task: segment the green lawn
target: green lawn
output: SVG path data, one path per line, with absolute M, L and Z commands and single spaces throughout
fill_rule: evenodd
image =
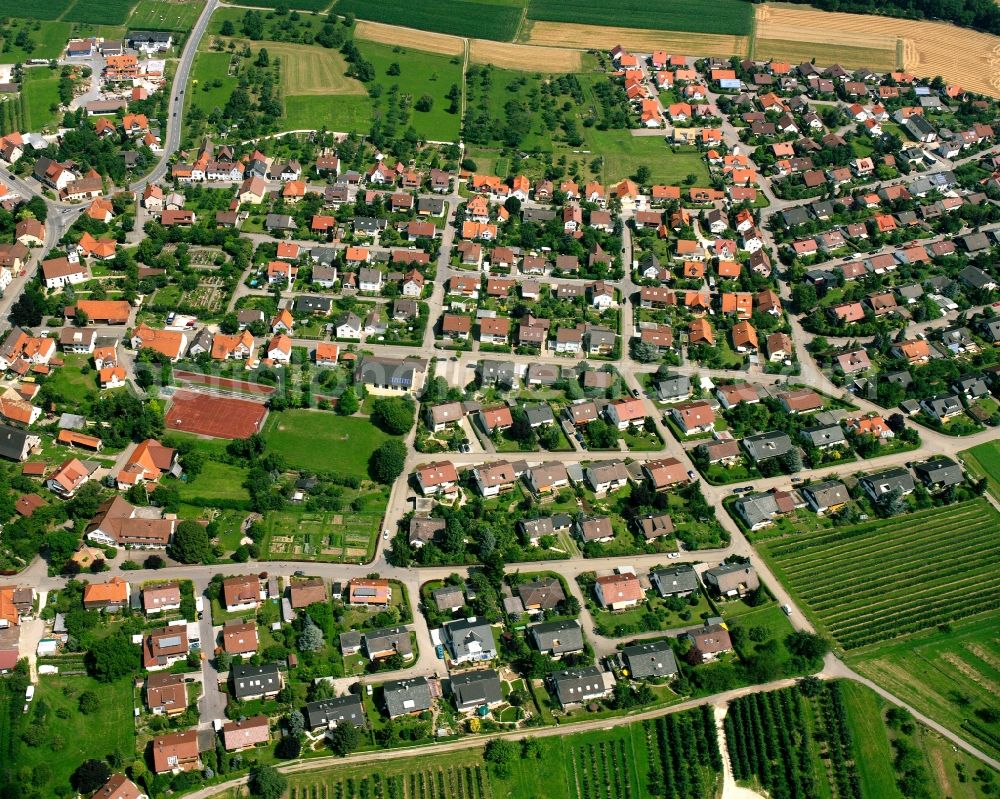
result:
M 882 716 L 885 705 L 884 701 L 871 690 L 857 683 L 845 680 L 840 683 L 853 740 L 853 747 L 863 796 L 882 797 L 888 799 L 899 796 L 894 769 L 892 765 L 892 753 Z
M 388 108 L 389 96 L 393 86 L 398 86 L 400 94 L 411 97 L 410 122 L 421 138 L 439 141 L 458 141 L 461 119 L 459 114 L 448 113 L 449 101 L 446 97 L 453 84 L 461 87 L 462 81 L 461 59 L 443 55 L 358 40 L 357 45 L 362 54 L 374 67 L 377 82 L 383 87 L 382 96 L 374 102 L 383 112 Z M 425 94 L 434 100 L 430 111 L 423 112 L 416 109 L 416 103 Z M 399 75 L 387 74 L 393 64 L 399 67 Z
M 990 493 L 1000 500 L 1000 441 L 990 441 L 958 454 L 963 458 L 968 469 L 976 478 L 980 479 L 986 476 Z
M 237 466 L 209 460 L 204 463 L 202 471 L 194 480 L 178 482 L 177 485 L 182 502 L 201 505 L 210 505 L 216 500 L 249 502 L 249 496 L 243 485 L 245 470 Z
M 135 741 L 132 686 L 130 680 L 120 680 L 111 684 L 100 683 L 87 676 L 56 676 L 43 678 L 37 685 L 36 694 L 28 715 L 15 722 L 19 735 L 28 726 L 41 726 L 48 732 L 42 746 L 32 747 L 22 741 L 16 746 L 17 762 L 21 768 L 33 769 L 42 764 L 46 765 L 49 777 L 43 784 L 35 777 L 34 786 L 46 796 L 56 796 L 56 786 L 68 785 L 70 774 L 87 758 L 103 759 L 116 750 L 128 764 L 135 758 Z M 99 701 L 97 710 L 88 716 L 79 711 L 79 699 L 84 690 L 96 693 Z
M 64 365 L 53 371 L 47 382 L 51 384 L 58 396 L 67 404 L 79 407 L 87 405 L 97 396 L 98 391 L 96 379 L 97 373 L 91 367 L 86 375 L 81 371 L 82 367 L 88 364 L 89 356 L 82 355 L 66 354 L 64 358 Z
M 284 456 L 291 467 L 319 472 L 331 472 L 363 478 L 367 477 L 367 466 L 370 455 L 389 436 L 376 428 L 366 419 L 358 417 L 344 417 L 325 412 L 306 410 L 293 410 L 270 414 L 264 432 L 269 449 Z
M 590 129 L 585 134 L 592 153 L 602 155 L 604 159 L 603 182 L 612 183 L 634 175 L 639 165 L 647 165 L 651 171 L 651 182 L 666 184 L 681 184 L 688 175 L 695 175 L 695 185 L 705 186 L 708 182 L 707 168 L 702 154 L 693 148 L 682 148 L 674 153 L 662 137 L 634 137 L 626 130 L 601 130 Z
M 54 105 L 57 109 L 60 103 L 59 92 L 59 75 L 57 71 L 52 71 L 43 68 L 26 70 L 24 82 L 22 86 L 22 103 L 24 123 L 27 129 L 35 131 L 52 126 L 58 119 L 58 110 L 52 110 Z

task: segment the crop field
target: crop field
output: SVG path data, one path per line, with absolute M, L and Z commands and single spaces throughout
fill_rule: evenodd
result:
M 388 436 L 363 418 L 337 416 L 328 412 L 304 410 L 292 410 L 271 415 L 265 425 L 264 434 L 270 449 L 284 456 L 290 467 L 319 472 L 329 472 L 346 476 L 367 477 L 367 466 L 370 455 Z
M 845 651 L 884 641 L 997 608 L 1000 603 L 1000 515 L 983 498 L 973 501 L 843 528 L 834 532 L 805 534 L 761 543 L 761 551 L 773 567 L 778 578 L 804 603 L 810 615 Z
M 474 63 L 491 64 L 497 68 L 535 72 L 540 64 L 544 64 L 546 71 L 561 73 L 577 72 L 581 70 L 583 61 L 582 53 L 576 50 L 563 48 L 545 48 L 528 45 L 505 43 L 477 39 L 470 42 L 470 60 Z
M 618 43 L 636 52 L 650 52 L 657 49 L 665 49 L 669 52 L 726 57 L 733 55 L 746 56 L 749 52 L 749 36 L 671 31 L 660 31 L 611 25 L 591 25 L 563 22 L 533 21 L 528 20 L 518 38 L 522 43 L 551 47 L 573 48 L 584 50 L 592 49 L 606 51 Z
M 714 795 L 718 777 L 722 770 L 722 761 L 712 707 L 706 705 L 698 709 L 679 714 L 670 714 L 644 723 L 650 762 L 647 787 L 651 794 L 669 799 L 694 799 L 698 797 Z
M 125 23 L 136 0 L 78 0 L 62 17 L 62 21 L 90 23 L 106 25 L 120 25 Z
M 464 43 L 461 37 L 418 30 L 395 25 L 363 20 L 358 20 L 355 29 L 355 38 L 391 45 L 454 56 L 464 54 Z
M 490 799 L 493 795 L 488 774 L 479 750 L 453 752 L 446 758 L 409 758 L 381 764 L 376 769 L 373 764 L 354 766 L 339 765 L 329 771 L 313 772 L 305 774 L 289 775 L 288 799 L 367 799 L 371 797 L 383 797 L 397 799 Z
M 995 49 L 1000 43 L 999 37 L 943 23 L 854 14 L 825 12 L 797 5 L 767 4 L 757 7 L 756 37 L 757 41 L 756 58 L 772 56 L 802 60 L 802 42 L 816 45 L 807 49 L 823 65 L 837 62 L 850 66 L 867 66 L 877 70 L 880 66 L 874 62 L 850 63 L 851 48 L 862 48 L 857 57 L 868 57 L 867 50 L 884 48 L 888 40 L 901 39 L 902 63 L 895 65 L 919 76 L 943 76 L 946 81 L 957 83 L 970 90 L 1000 97 L 1000 65 L 996 65 Z M 791 42 L 796 47 L 784 54 L 776 43 Z
M 281 511 L 268 513 L 264 521 L 265 533 L 263 548 L 266 557 L 283 560 L 305 560 L 347 562 L 361 562 L 370 557 L 373 545 L 380 531 L 380 526 L 386 503 L 386 497 L 382 492 L 368 493 L 347 491 L 344 512 Z M 361 497 L 360 509 L 355 511 L 351 501 L 351 495 Z
M 283 5 L 291 9 L 307 11 L 321 11 L 326 9 L 331 5 L 331 0 L 291 0 L 290 2 L 282 3 L 277 0 L 241 0 L 240 5 L 252 6 L 262 8 L 275 8 L 279 5 Z
M 0 17 L 9 17 L 28 18 L 42 20 L 53 20 L 59 18 L 74 0 L 47 0 L 43 3 L 27 4 L 18 0 L 0 0 Z
M 978 479 L 986 476 L 989 492 L 995 497 L 1000 499 L 1000 441 L 991 441 L 960 453 L 969 471 Z
M 848 661 L 854 669 L 876 682 L 920 711 L 940 722 L 994 756 L 1000 755 L 1000 723 L 981 717 L 976 711 L 995 706 L 1000 690 L 1000 619 L 987 616 L 954 624 L 947 630 L 931 628 L 902 642 L 891 642 L 864 649 L 851 656 Z
M 200 13 L 203 4 L 197 0 L 140 0 L 128 20 L 128 24 L 131 28 L 140 29 L 176 31 L 186 33 L 192 29 Z
M 651 3 L 645 0 L 530 0 L 528 7 L 528 18 L 532 20 L 575 23 L 591 25 L 615 25 L 627 20 L 631 28 L 735 35 L 742 36 L 749 34 L 753 20 L 753 6 L 743 0 L 688 0 L 684 3 L 674 2 Z
M 523 14 L 523 6 L 507 2 L 476 2 L 472 0 L 427 0 L 417 3 L 410 0 L 384 0 L 374 3 L 363 0 L 338 0 L 334 9 L 340 14 L 353 13 L 357 18 L 434 32 L 502 41 L 509 41 L 514 38 Z
M 749 695 L 730 702 L 724 724 L 734 777 L 738 781 L 759 784 L 773 796 L 833 796 L 846 798 L 857 795 L 850 789 L 858 778 L 849 723 L 840 683 L 826 683 L 819 696 L 807 699 L 795 688 Z
M 421 138 L 437 141 L 458 141 L 461 121 L 460 113 L 449 113 L 449 102 L 447 95 L 453 85 L 462 86 L 462 69 L 458 59 L 439 54 L 370 42 L 359 42 L 359 51 L 374 66 L 376 79 L 383 87 L 382 95 L 377 102 L 387 108 L 392 87 L 397 85 L 399 94 L 410 96 L 409 121 Z M 414 106 L 424 94 L 433 99 L 430 111 L 419 111 Z M 398 74 L 388 74 L 393 65 L 398 65 Z

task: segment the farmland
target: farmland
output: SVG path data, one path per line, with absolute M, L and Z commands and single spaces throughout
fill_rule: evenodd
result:
M 285 4 L 287 8 L 305 11 L 322 11 L 329 7 L 331 0 L 294 0 Z M 251 6 L 263 8 L 274 8 L 279 4 L 274 0 L 241 0 L 241 5 Z
M 166 30 L 186 33 L 192 29 L 200 12 L 202 4 L 196 0 L 186 0 L 182 2 L 177 2 L 170 0 L 140 0 L 128 20 L 128 25 L 133 28 L 157 30 Z
M 969 471 L 978 479 L 986 476 L 989 492 L 995 497 L 1000 499 L 1000 441 L 991 441 L 960 453 Z
M 46 21 L 37 23 L 11 18 L 0 30 L 4 43 L 3 59 L 8 63 L 21 62 L 31 58 L 42 58 L 46 59 L 57 58 L 64 50 L 71 28 L 69 23 L 57 21 Z M 20 48 L 13 44 L 21 28 L 27 28 L 30 44 Z
M 0 0 L 0 17 L 16 17 L 23 18 L 28 17 L 41 20 L 53 20 L 59 18 L 69 7 L 73 0 L 47 0 L 43 3 L 27 5 L 19 0 Z
M 125 23 L 136 0 L 77 0 L 74 4 L 62 17 L 62 21 L 89 23 L 108 25 L 120 25 Z
M 760 550 L 780 579 L 804 605 L 811 618 L 845 650 L 895 638 L 996 608 L 1000 571 L 1000 515 L 983 499 L 888 519 L 868 522 L 831 532 L 803 534 L 763 543 Z M 949 552 L 946 561 L 939 556 L 942 550 Z M 823 568 L 836 562 L 837 569 Z
M 383 0 L 377 3 L 371 3 L 364 0 L 338 0 L 334 9 L 339 13 L 354 13 L 357 18 L 435 32 L 501 41 L 511 41 L 514 37 L 523 13 L 521 6 L 507 2 L 475 2 L 471 0 L 431 0 L 421 3 L 414 3 L 407 0 Z
M 495 42 L 477 39 L 470 42 L 470 61 L 474 63 L 491 64 L 499 68 L 515 70 L 536 71 L 539 63 L 544 63 L 547 70 L 555 72 L 576 72 L 582 69 L 582 54 L 577 50 L 552 48 L 540 48 L 528 45 Z
M 451 55 L 462 55 L 464 51 L 464 42 L 460 37 L 415 30 L 415 29 L 369 21 L 359 20 L 355 28 L 355 39 L 366 40 L 396 46 L 418 49 L 423 51 Z
M 806 698 L 796 688 L 750 695 L 731 701 L 725 721 L 725 729 L 734 777 L 739 781 L 762 785 L 772 796 L 810 796 L 829 795 L 832 788 L 838 797 L 852 797 L 851 786 L 857 777 L 850 732 L 839 683 L 825 684 L 817 697 Z M 821 765 L 820 755 L 823 748 L 830 765 L 828 772 Z
M 401 99 L 408 97 L 409 124 L 413 126 L 420 137 L 437 141 L 457 141 L 461 124 L 460 113 L 449 113 L 450 102 L 447 96 L 453 85 L 461 87 L 462 73 L 460 59 L 438 54 L 368 42 L 359 42 L 358 46 L 364 58 L 371 62 L 375 69 L 376 81 L 382 85 L 383 93 L 377 101 L 385 117 L 391 102 L 392 87 L 398 87 L 397 95 Z M 433 100 L 429 111 L 422 111 L 414 107 L 424 94 Z
M 998 37 L 945 23 L 821 11 L 801 6 L 774 4 L 757 5 L 756 35 L 757 43 L 756 58 L 772 56 L 797 60 L 804 42 L 810 42 L 808 50 L 820 63 L 837 62 L 850 66 L 863 66 L 878 69 L 881 64 L 870 61 L 854 64 L 850 56 L 869 57 L 864 51 L 874 48 L 884 50 L 889 41 L 900 40 L 902 63 L 895 66 L 922 75 L 942 75 L 947 81 L 958 83 L 967 89 L 995 96 L 1000 95 L 1000 78 L 993 64 L 995 48 L 1000 41 Z M 782 51 L 779 44 L 788 42 L 795 46 L 789 51 Z M 861 48 L 862 52 L 852 53 L 852 48 Z
M 344 476 L 367 477 L 367 466 L 370 455 L 388 436 L 361 417 L 342 417 L 329 413 L 306 410 L 293 410 L 270 415 L 265 426 L 264 435 L 270 450 L 282 455 L 291 467 L 319 472 L 330 472 Z
M 915 707 L 995 756 L 1000 754 L 1000 724 L 982 718 L 975 711 L 995 705 L 1000 688 L 1000 622 L 995 617 L 959 622 L 944 630 L 930 628 L 902 642 L 890 642 L 853 653 L 847 661 L 854 669 L 873 680 Z
M 555 47 L 606 50 L 615 43 L 637 52 L 648 52 L 657 49 L 710 56 L 746 55 L 749 51 L 749 37 L 720 34 L 690 33 L 675 31 L 658 31 L 628 27 L 602 26 L 559 22 L 529 21 L 525 25 L 518 40 L 527 44 Z
M 645 0 L 619 0 L 611 4 L 605 0 L 529 0 L 528 19 L 535 20 L 600 25 L 616 25 L 627 19 L 630 27 L 648 29 L 736 35 L 740 36 L 749 34 L 753 19 L 753 6 L 741 0 L 694 0 L 684 3 L 650 3 Z

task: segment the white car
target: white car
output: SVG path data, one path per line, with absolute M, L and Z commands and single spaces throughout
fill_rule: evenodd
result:
M 667 555 L 668 559 L 675 559 L 679 558 L 679 552 L 672 552 Z
M 390 530 L 386 529 L 383 532 L 383 540 L 388 540 L 389 538 L 389 531 Z

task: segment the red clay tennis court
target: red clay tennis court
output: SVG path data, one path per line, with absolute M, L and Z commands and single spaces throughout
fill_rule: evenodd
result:
M 206 436 L 229 439 L 246 438 L 261 431 L 267 410 L 263 404 L 244 399 L 226 398 L 207 394 L 185 391 L 176 391 L 165 416 L 165 423 L 167 428 Z

